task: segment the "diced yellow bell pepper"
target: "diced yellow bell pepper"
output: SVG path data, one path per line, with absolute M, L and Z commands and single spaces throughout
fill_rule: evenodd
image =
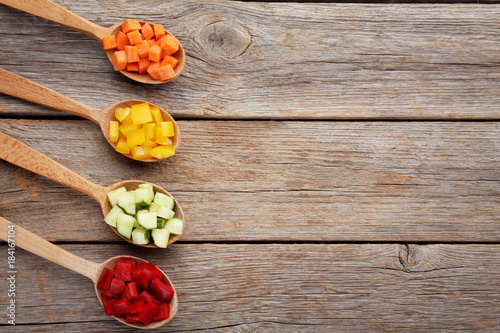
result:
M 140 127 L 131 123 L 132 124 L 123 124 L 119 126 L 119 132 L 125 136 L 127 136 L 130 131 L 135 130 L 140 128 Z
M 159 146 L 154 148 L 149 152 L 151 156 L 156 158 L 158 159 L 162 159 L 175 155 L 175 149 L 174 147 L 169 145 L 170 146 Z
M 137 128 L 139 129 L 134 129 L 130 131 L 126 134 L 127 140 L 127 145 L 130 147 L 141 145 L 145 142 L 145 136 L 144 129 L 142 128 Z
M 146 138 L 145 142 L 141 145 L 143 146 L 147 146 L 153 148 L 158 146 L 158 144 L 153 141 L 149 140 Z
M 133 124 L 132 117 L 131 118 L 131 113 L 129 113 L 120 123 L 121 125 L 132 124 Z
M 161 112 L 159 108 L 154 106 L 150 106 L 150 111 L 154 121 L 159 127 L 161 123 L 162 121 L 163 123 L 163 118 Z
M 131 152 L 132 158 L 138 160 L 142 160 L 151 158 L 150 151 L 153 149 L 150 147 L 140 145 L 142 146 L 136 146 L 132 147 Z
M 176 134 L 175 133 L 173 122 L 169 121 L 167 122 L 161 122 L 162 136 L 167 137 L 172 137 Z
M 115 109 L 115 116 L 116 118 L 119 122 L 123 122 L 123 120 L 126 116 L 130 114 L 130 112 L 131 108 L 127 107 L 128 108 L 120 108 L 122 107 Z
M 161 126 L 157 126 L 156 129 L 156 133 L 157 137 L 156 138 L 155 143 L 162 145 L 172 145 L 172 140 L 168 137 L 162 135 L 162 130 Z
M 121 138 L 118 141 L 118 142 L 115 149 L 116 149 L 116 151 L 126 155 L 130 153 L 130 147 L 127 145 L 126 140 L 127 139 Z
M 145 123 L 143 126 L 145 133 L 146 139 L 150 140 L 151 141 L 155 141 L 157 136 L 156 133 L 157 124 L 153 122 L 151 123 Z
M 109 132 L 109 138 L 110 142 L 115 143 L 118 141 L 119 135 L 119 122 L 115 121 L 110 121 Z
M 148 103 L 142 103 L 140 104 L 136 104 L 131 107 L 131 112 L 132 120 L 135 125 L 140 125 L 145 123 L 152 122 L 153 120 L 150 110 L 150 107 Z

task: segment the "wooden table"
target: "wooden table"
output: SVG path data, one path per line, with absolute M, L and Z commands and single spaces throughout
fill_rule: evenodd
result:
M 104 223 L 98 203 L 87 196 L 0 160 L 0 215 L 78 255 L 97 262 L 120 254 L 135 255 L 158 264 L 176 284 L 180 303 L 177 316 L 160 331 L 270 332 L 395 331 L 500 331 L 500 4 L 455 4 L 283 3 L 271 2 L 197 1 L 53 0 L 59 4 L 97 24 L 107 26 L 132 18 L 162 23 L 184 44 L 188 60 L 183 76 L 165 85 L 140 85 L 113 71 L 99 43 L 84 35 L 0 4 L 0 66 L 93 107 L 103 108 L 124 99 L 144 99 L 167 109 L 179 122 L 183 141 L 177 155 L 163 162 L 147 164 L 128 159 L 114 152 L 101 135 L 99 127 L 87 120 L 1 94 L 0 99 L 0 130 L 32 147 L 96 183 L 106 185 L 122 180 L 138 178 L 162 185 L 182 203 L 186 218 L 185 235 L 165 250 L 142 249 L 121 241 Z M 89 279 L 17 248 L 16 327 L 10 326 L 2 314 L 1 332 L 123 332 L 132 330 L 103 314 Z M 0 244 L 0 296 L 1 313 L 7 313 L 7 245 Z

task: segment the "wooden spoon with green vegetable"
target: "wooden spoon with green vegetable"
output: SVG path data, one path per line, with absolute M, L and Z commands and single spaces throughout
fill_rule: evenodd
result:
M 104 268 L 113 269 L 117 263 L 118 259 L 126 257 L 135 259 L 137 263 L 148 262 L 139 258 L 128 256 L 113 257 L 100 264 L 85 259 L 75 255 L 16 225 L 1 217 L 0 218 L 0 239 L 10 243 L 14 240 L 15 246 L 21 248 L 46 259 L 83 275 L 91 279 L 94 283 L 96 294 L 101 304 L 103 303 L 100 289 L 97 285 L 101 273 Z M 148 329 L 155 329 L 161 327 L 172 319 L 176 314 L 178 307 L 178 302 L 177 293 L 175 292 L 173 297 L 170 302 L 170 317 L 161 321 L 152 322 L 147 325 L 141 323 L 135 324 L 126 323 L 125 318 L 114 316 L 113 317 L 124 324 L 135 328 Z M 165 282 L 175 290 L 171 281 L 165 273 L 160 270 L 164 277 Z M 11 236 L 9 242 L 9 234 Z
M 121 27 L 121 23 L 112 26 L 108 28 L 102 27 L 95 24 L 56 4 L 48 0 L 0 0 L 1 3 L 17 9 L 48 20 L 84 34 L 102 42 L 103 37 L 117 34 Z M 175 76 L 167 80 L 162 81 L 153 79 L 149 74 L 141 74 L 125 71 L 121 71 L 122 74 L 140 83 L 153 84 L 161 84 L 172 80 L 178 77 L 185 67 L 185 53 L 181 44 L 178 51 L 173 56 L 179 60 L 178 65 L 174 68 Z M 108 57 L 111 62 L 113 55 L 113 51 L 106 51 Z M 145 21 L 139 21 L 143 24 Z
M 89 196 L 98 201 L 105 217 L 110 212 L 112 206 L 108 198 L 108 193 L 122 187 L 126 187 L 128 191 L 137 189 L 140 184 L 147 183 L 139 180 L 131 180 L 123 181 L 104 187 L 96 184 L 88 180 L 76 173 L 26 145 L 5 134 L 0 131 L 0 158 L 6 161 L 81 192 Z M 181 207 L 174 197 L 161 187 L 152 183 L 154 192 L 160 192 L 174 199 L 174 209 L 175 217 L 184 220 L 184 215 Z M 122 229 L 118 224 L 116 228 L 108 223 L 111 229 L 122 238 L 130 243 L 134 244 L 128 232 L 129 226 L 124 224 Z M 182 229 L 179 234 L 170 234 L 165 242 L 168 244 L 175 242 L 181 236 L 184 226 L 183 222 Z M 148 244 L 135 244 L 143 247 L 158 248 L 152 241 Z

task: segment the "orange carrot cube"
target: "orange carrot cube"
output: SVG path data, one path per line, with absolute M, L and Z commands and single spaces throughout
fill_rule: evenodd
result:
M 120 31 L 119 30 L 116 36 L 116 48 L 121 51 L 125 49 L 123 48 L 127 45 L 129 45 L 129 40 L 127 36 L 127 35 Z
M 161 81 L 163 81 L 171 79 L 175 77 L 175 72 L 170 64 L 166 64 L 168 65 L 159 66 L 158 69 L 158 71 L 160 78 Z
M 141 58 L 149 57 L 149 53 L 150 47 L 148 41 L 145 40 L 140 43 L 136 45 L 139 56 Z
M 168 34 L 170 35 L 166 35 L 160 39 L 160 41 L 162 49 L 166 50 L 168 55 L 170 55 L 176 52 L 179 48 L 180 44 L 177 38 L 176 38 L 172 35 Z
M 162 50 L 160 46 L 156 45 L 154 45 L 150 48 L 149 53 L 149 60 L 154 61 L 152 62 L 157 62 L 161 61 L 161 54 Z
M 142 34 L 146 40 L 148 40 L 154 37 L 155 35 L 154 31 L 150 24 L 146 22 L 142 27 L 141 32 L 142 30 Z
M 140 58 L 138 52 L 137 46 L 127 45 L 124 50 L 127 55 L 127 62 L 129 63 L 138 62 Z
M 126 69 L 127 61 L 127 56 L 125 52 L 126 51 L 115 51 L 113 55 L 112 62 L 112 64 L 115 70 L 117 71 L 121 71 Z
M 150 62 L 149 58 L 141 58 L 138 63 L 138 70 L 139 74 L 144 74 L 146 73 L 148 68 L 150 64 Z
M 135 30 L 128 33 L 127 32 L 127 36 L 131 45 L 135 45 L 141 42 L 142 42 L 142 38 L 141 33 L 137 30 Z
M 130 72 L 137 72 L 139 71 L 139 67 L 138 62 L 134 62 L 132 63 L 128 63 L 126 67 L 126 70 Z
M 103 48 L 105 50 L 110 50 L 116 48 L 116 40 L 114 35 L 110 35 L 112 36 L 106 36 L 102 38 Z
M 162 61 L 161 60 L 160 66 L 164 66 L 165 65 L 170 64 L 173 69 L 175 69 L 175 68 L 179 62 L 179 60 L 173 56 L 167 55 L 167 57 L 166 55 Z
M 158 40 L 165 36 L 165 32 L 164 28 L 162 24 L 154 24 L 153 27 L 155 34 L 156 39 Z
M 157 80 L 161 80 L 160 73 L 159 75 L 158 69 L 160 64 L 157 62 L 151 62 L 147 70 L 147 72 L 153 79 Z
M 153 39 L 149 39 L 148 42 L 149 46 L 151 47 L 157 42 Z
M 121 26 L 122 30 L 122 32 L 126 34 L 132 31 L 136 30 L 140 30 L 142 27 L 139 21 L 131 20 L 127 20 L 123 22 Z

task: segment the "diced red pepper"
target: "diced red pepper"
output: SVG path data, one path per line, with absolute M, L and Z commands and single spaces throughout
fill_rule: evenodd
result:
M 160 302 L 164 303 L 168 303 L 172 298 L 174 294 L 174 289 L 159 280 L 158 277 L 154 277 L 151 283 L 149 290 L 150 293 L 157 298 Z
M 142 271 L 144 267 L 147 263 L 140 263 L 135 269 L 133 273 L 133 278 L 137 285 L 137 287 L 139 291 L 142 290 L 147 289 L 147 286 L 143 286 L 141 282 Z
M 141 321 L 139 319 L 138 315 L 134 315 L 130 314 L 127 313 L 126 318 L 126 323 L 132 324 L 135 323 L 140 323 Z
M 114 302 L 113 307 L 118 316 L 124 316 L 128 311 L 130 304 L 130 302 L 125 298 L 122 299 Z
M 154 277 L 162 274 L 161 272 L 154 264 L 150 263 L 146 263 L 143 268 L 141 273 L 140 282 L 145 288 L 146 289 L 148 288 L 150 280 Z
M 115 278 L 113 278 L 110 285 L 109 290 L 115 297 L 121 295 L 125 288 L 125 284 L 122 280 Z
M 104 309 L 107 316 L 111 316 L 111 315 L 115 314 L 114 307 L 114 303 L 117 301 L 113 299 L 111 299 L 108 304 L 103 302 Z
M 133 273 L 135 265 L 136 264 L 126 263 L 117 263 L 114 270 L 114 277 L 123 281 L 133 281 Z
M 135 258 L 125 257 L 120 257 L 117 261 L 117 263 L 124 263 L 133 264 L 135 269 L 135 266 L 136 262 Z
M 143 324 L 148 325 L 159 312 L 160 310 L 160 306 L 152 302 L 149 302 L 145 307 L 138 315 L 139 319 Z
M 154 322 L 159 321 L 161 321 L 169 318 L 170 314 L 170 307 L 168 303 L 161 303 L 159 313 L 154 317 L 152 321 Z
M 138 293 L 135 280 L 132 282 L 128 283 L 125 287 L 124 291 L 123 292 L 123 296 L 127 298 L 130 302 L 131 301 L 138 297 Z
M 101 274 L 97 283 L 97 286 L 104 289 L 109 289 L 110 284 L 112 279 L 113 279 L 114 273 L 113 271 L 107 268 L 104 268 Z
M 132 302 L 131 303 L 128 310 L 128 313 L 134 314 L 138 314 L 139 312 L 143 311 L 144 308 L 146 303 L 145 302 L 143 298 L 138 298 Z
M 153 301 L 154 297 L 146 291 L 145 290 L 138 296 L 143 299 L 145 303 L 146 304 Z

